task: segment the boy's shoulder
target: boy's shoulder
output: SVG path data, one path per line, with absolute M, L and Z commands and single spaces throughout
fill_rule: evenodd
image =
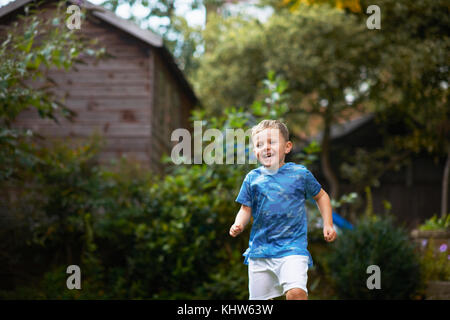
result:
M 289 163 L 291 164 L 288 169 L 290 169 L 296 171 L 308 170 L 307 167 L 301 164 L 297 164 L 292 162 Z

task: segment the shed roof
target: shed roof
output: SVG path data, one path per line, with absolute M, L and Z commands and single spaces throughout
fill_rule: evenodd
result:
M 346 121 L 347 122 L 333 124 L 330 129 L 330 139 L 333 140 L 339 139 L 351 134 L 356 130 L 367 124 L 375 118 L 375 114 L 371 112 L 354 119 Z M 301 152 L 304 147 L 313 141 L 321 142 L 323 137 L 323 130 L 315 135 L 303 141 L 292 150 L 293 154 Z
M 194 104 L 198 104 L 199 102 L 192 88 L 186 79 L 183 73 L 179 68 L 175 61 L 173 56 L 165 46 L 161 37 L 149 30 L 143 29 L 138 26 L 134 23 L 130 21 L 117 16 L 117 15 L 103 7 L 98 5 L 95 5 L 85 0 L 82 2 L 74 0 L 67 0 L 67 2 L 81 6 L 91 12 L 94 16 L 111 25 L 125 32 L 158 50 L 166 62 L 178 81 L 189 97 L 189 98 L 193 100 Z M 16 14 L 26 5 L 30 3 L 37 3 L 36 0 L 17 0 L 0 8 L 0 18 L 5 17 L 11 14 Z M 44 0 L 43 2 L 56 1 L 54 0 Z
M 340 138 L 347 135 L 351 133 L 358 128 L 364 125 L 370 121 L 375 117 L 374 113 L 367 113 L 357 118 L 347 121 L 343 123 L 337 123 L 332 125 L 330 129 L 330 139 L 332 140 Z M 321 141 L 323 136 L 323 132 L 319 132 L 316 136 L 312 137 L 311 140 Z

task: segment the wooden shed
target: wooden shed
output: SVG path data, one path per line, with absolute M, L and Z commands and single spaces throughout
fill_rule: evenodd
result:
M 379 178 L 379 187 L 372 187 L 372 200 L 374 213 L 380 214 L 385 212 L 384 201 L 388 201 L 391 205 L 391 213 L 397 217 L 397 222 L 413 229 L 435 214 L 440 215 L 442 179 L 445 165 L 446 157 L 432 157 L 424 151 L 418 154 L 412 153 L 408 156 L 409 161 L 397 170 L 389 169 Z M 402 118 L 391 116 L 388 123 L 382 124 L 376 121 L 376 115 L 371 112 L 360 117 L 341 124 L 333 125 L 331 129 L 331 146 L 330 153 L 331 165 L 340 182 L 341 195 L 356 191 L 354 185 L 347 179 L 342 176 L 341 165 L 354 155 L 358 149 L 372 151 L 383 147 L 383 142 L 395 135 L 401 134 L 408 131 Z M 328 191 L 328 185 L 318 162 L 312 168 L 314 174 L 323 185 L 324 189 Z M 322 132 L 307 141 L 322 141 Z M 293 151 L 293 156 L 301 151 L 303 146 L 298 146 Z M 360 196 L 365 199 L 365 194 L 360 191 Z M 363 207 L 358 214 L 363 214 Z
M 88 37 L 98 39 L 98 45 L 115 57 L 97 62 L 93 57 L 82 58 L 88 65 L 78 64 L 72 70 L 52 70 L 49 75 L 59 86 L 54 90 L 57 96 L 64 97 L 62 101 L 77 114 L 72 123 L 64 119 L 58 124 L 51 120 L 41 119 L 34 110 L 24 110 L 15 121 L 15 127 L 29 128 L 50 139 L 66 138 L 83 139 L 96 132 L 104 137 L 106 144 L 99 157 L 100 162 L 106 163 L 111 159 L 123 156 L 137 160 L 147 167 L 159 172 L 164 168 L 159 159 L 164 153 L 170 155 L 171 148 L 175 143 L 170 140 L 171 132 L 177 128 L 192 129 L 188 120 L 191 110 L 199 103 L 190 85 L 177 65 L 174 58 L 164 45 L 162 38 L 148 30 L 143 30 L 134 23 L 119 17 L 102 7 L 83 1 L 83 5 L 87 10 L 86 18 L 77 32 L 81 32 Z M 0 25 L 9 26 L 17 19 L 18 13 L 23 14 L 25 6 L 34 0 L 18 0 L 0 8 Z M 56 8 L 57 1 L 45 0 L 38 8 L 49 9 L 43 15 L 50 15 Z M 80 5 L 80 1 L 67 1 L 67 5 L 74 4 Z

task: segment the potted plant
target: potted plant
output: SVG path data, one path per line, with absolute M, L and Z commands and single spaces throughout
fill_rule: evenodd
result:
M 450 239 L 450 215 L 446 215 L 440 218 L 435 215 L 411 233 L 412 238 L 418 243 L 418 247 L 421 254 L 421 263 L 422 279 L 425 285 L 425 290 L 424 294 L 426 299 L 450 299 L 450 257 L 449 253 Z

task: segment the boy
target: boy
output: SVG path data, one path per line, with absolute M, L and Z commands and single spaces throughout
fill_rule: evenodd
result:
M 336 233 L 333 227 L 331 203 L 328 195 L 306 167 L 290 162 L 284 163 L 285 155 L 291 151 L 292 147 L 287 127 L 278 120 L 263 120 L 256 126 L 252 128 L 252 139 L 255 155 L 262 166 L 251 171 L 246 175 L 237 198 L 235 202 L 241 203 L 241 207 L 229 232 L 231 236 L 235 237 L 242 232 L 253 215 L 253 222 L 249 243 L 249 247 L 244 254 L 245 258 L 244 264 L 248 264 L 250 299 L 264 300 L 274 298 L 286 294 L 286 300 L 307 300 L 307 273 L 308 267 L 312 266 L 312 259 L 307 249 L 307 217 L 305 212 L 304 203 L 307 198 L 312 198 L 316 201 L 324 222 L 323 232 L 325 240 L 329 242 L 334 241 L 336 237 Z

